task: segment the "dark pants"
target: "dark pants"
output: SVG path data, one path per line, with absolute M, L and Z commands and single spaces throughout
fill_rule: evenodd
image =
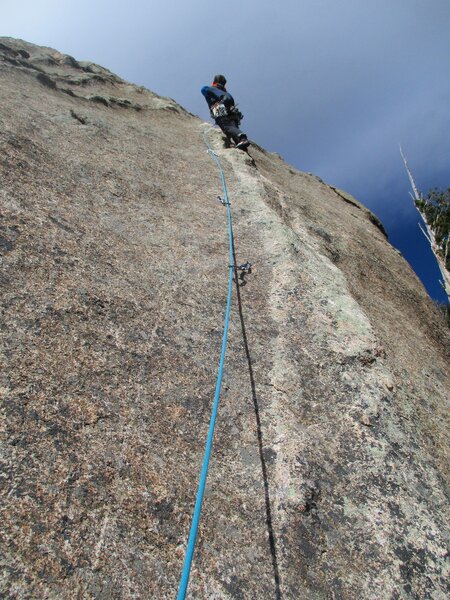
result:
M 236 145 L 243 137 L 246 138 L 246 135 L 240 130 L 236 121 L 227 117 L 220 117 L 215 120 L 216 123 L 221 129 L 225 135 L 233 140 Z

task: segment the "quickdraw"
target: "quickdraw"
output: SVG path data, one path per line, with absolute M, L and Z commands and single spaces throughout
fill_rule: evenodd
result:
M 231 204 L 225 200 L 220 196 L 217 196 L 217 201 L 223 205 L 224 206 L 230 206 Z
M 245 285 L 247 283 L 245 279 L 245 276 L 252 273 L 252 265 L 251 263 L 247 261 L 247 262 L 240 265 L 230 265 L 236 272 L 240 271 L 239 277 L 238 277 L 241 282 L 242 282 L 241 285 Z M 235 282 L 238 283 L 237 279 L 235 279 Z

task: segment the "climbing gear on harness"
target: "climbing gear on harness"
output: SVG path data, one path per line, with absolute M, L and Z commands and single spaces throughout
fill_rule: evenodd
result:
M 225 117 L 228 116 L 228 112 L 226 106 L 222 103 L 219 101 L 211 106 L 210 111 L 212 118 L 216 119 L 221 117 Z
M 221 177 L 225 203 L 227 207 L 229 242 L 229 275 L 228 290 L 221 353 L 217 378 L 214 398 L 202 467 L 191 526 L 180 583 L 177 600 L 184 600 L 186 593 L 189 580 L 191 566 L 197 535 L 210 457 L 221 388 L 227 341 L 229 318 L 231 307 L 231 300 L 233 285 L 233 235 L 230 204 L 224 174 L 218 158 L 212 149 L 207 139 L 205 130 L 204 135 L 204 140 L 209 152 L 219 169 Z
M 211 106 L 210 109 L 211 118 L 215 119 L 223 117 L 228 117 L 234 121 L 239 125 L 244 116 L 237 107 L 236 105 L 227 108 L 222 101 L 223 100 L 219 100 Z
M 236 104 L 229 109 L 229 116 L 234 120 L 236 121 L 239 126 L 241 124 L 240 123 L 244 117 L 244 116 L 240 111 L 237 106 Z

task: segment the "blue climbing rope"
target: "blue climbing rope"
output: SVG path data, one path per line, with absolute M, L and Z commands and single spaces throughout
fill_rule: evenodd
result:
M 225 357 L 227 341 L 228 329 L 233 283 L 233 236 L 230 204 L 224 174 L 219 159 L 210 146 L 205 130 L 204 135 L 204 141 L 210 154 L 216 163 L 219 169 L 221 177 L 224 196 L 224 203 L 227 208 L 229 237 L 229 277 L 227 301 L 222 342 L 222 346 L 213 405 L 200 478 L 191 526 L 179 588 L 177 600 L 184 600 L 186 594 L 197 535 L 210 458 L 216 418 L 218 409 Z

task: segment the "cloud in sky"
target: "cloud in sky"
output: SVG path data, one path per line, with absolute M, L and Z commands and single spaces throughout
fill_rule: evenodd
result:
M 229 0 L 225 3 L 200 0 L 190 3 L 174 0 L 87 1 L 25 0 L 19 4 L 0 0 L 2 18 L 0 34 L 54 47 L 73 56 L 103 64 L 126 79 L 145 86 L 160 94 L 170 96 L 206 120 L 210 117 L 199 88 L 220 71 L 227 76 L 230 89 L 245 114 L 243 125 L 249 135 L 268 149 L 276 151 L 301 170 L 312 171 L 330 182 L 351 192 L 382 218 L 389 232 L 399 229 L 399 221 L 415 219 L 414 208 L 408 204 L 408 184 L 397 148 L 400 141 L 410 161 L 419 187 L 426 192 L 431 186 L 449 186 L 450 160 L 449 112 L 450 100 L 450 0 L 291 0 Z M 415 254 L 424 242 L 412 236 Z M 434 295 L 439 296 L 439 288 L 434 287 Z

